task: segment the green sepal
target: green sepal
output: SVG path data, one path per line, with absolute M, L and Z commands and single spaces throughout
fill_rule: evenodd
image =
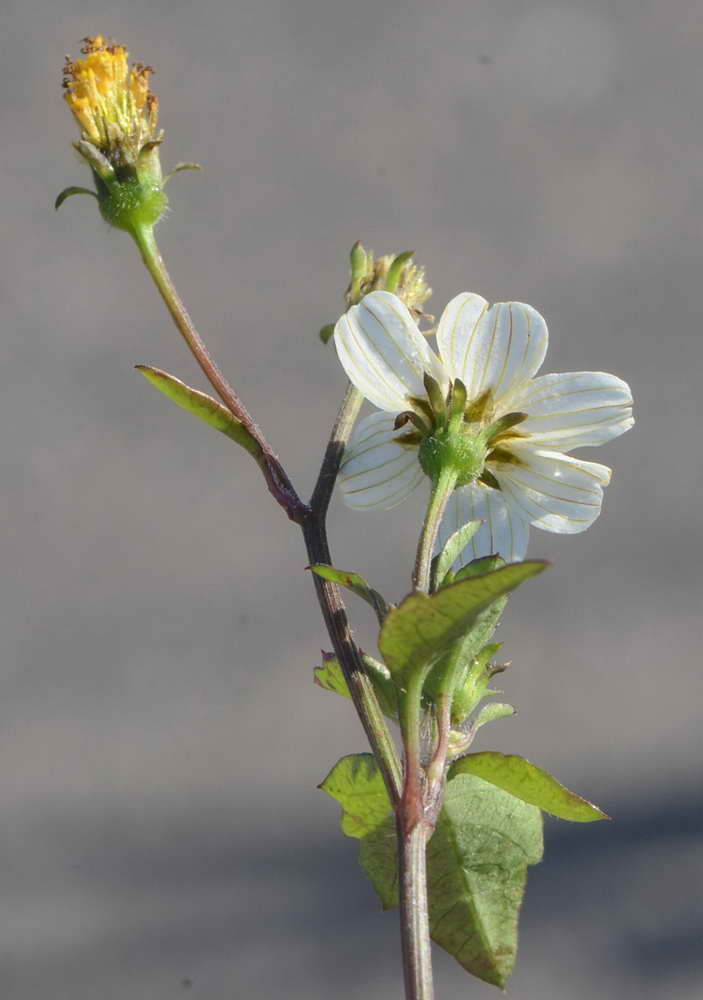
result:
M 116 180 L 115 169 L 108 159 L 104 156 L 96 146 L 85 140 L 78 140 L 73 144 L 75 149 L 91 168 L 94 173 L 106 184 Z
M 349 590 L 364 600 L 374 609 L 380 624 L 382 624 L 389 611 L 390 607 L 381 594 L 369 586 L 365 580 L 357 573 L 339 570 L 326 564 L 314 564 L 309 567 L 317 576 L 334 583 Z
M 453 956 L 468 972 L 489 983 L 503 988 L 513 969 L 517 950 L 518 917 L 526 882 L 527 867 L 540 861 L 543 853 L 542 818 L 539 809 L 476 777 L 459 775 L 448 783 L 436 829 L 427 847 L 427 876 L 430 930 L 433 940 Z M 394 817 L 389 816 L 361 838 L 360 861 L 386 909 L 398 906 L 397 846 Z M 365 812 L 367 821 L 358 826 L 364 830 L 382 811 L 379 804 Z M 353 798 L 348 795 L 349 809 L 353 809 Z
M 388 271 L 385 284 L 386 290 L 395 293 L 399 283 L 404 265 L 411 260 L 415 253 L 414 249 L 400 253 L 396 256 L 392 262 Z
M 323 344 L 327 344 L 334 334 L 335 330 L 335 324 L 327 324 L 321 328 L 318 335 Z
M 324 780 L 318 787 L 326 792 L 342 806 L 341 829 L 347 836 L 360 839 L 377 829 L 391 812 L 391 805 L 382 777 L 372 754 L 364 753 L 345 756 L 337 762 Z
M 262 449 L 244 425 L 224 406 L 204 392 L 194 389 L 167 372 L 151 366 L 137 365 L 136 368 L 147 380 L 181 408 L 193 414 L 205 423 L 221 432 L 240 445 L 259 462 L 262 457 Z
M 478 577 L 464 580 L 445 587 L 431 595 L 419 592 L 412 593 L 388 613 L 380 633 L 379 646 L 384 661 L 396 681 L 403 681 L 409 673 L 425 669 L 427 665 L 438 661 L 454 642 L 470 633 L 479 614 L 501 597 L 531 577 L 541 573 L 549 564 L 539 561 L 531 561 L 506 566 Z
M 64 202 L 68 198 L 74 195 L 81 194 L 92 196 L 97 200 L 98 197 L 95 191 L 79 186 L 69 186 L 62 190 L 56 199 L 54 204 L 55 210 L 58 210 Z
M 477 520 L 468 522 L 451 535 L 440 552 L 433 558 L 431 568 L 431 590 L 435 591 L 442 587 L 449 572 L 457 559 L 461 554 L 483 522 Z
M 347 304 L 352 305 L 357 304 L 362 297 L 362 287 L 365 282 L 373 273 L 373 255 L 367 252 L 360 241 L 356 241 L 350 252 L 350 262 L 351 278 L 349 287 L 346 294 Z
M 522 757 L 490 751 L 466 755 L 454 762 L 449 768 L 449 781 L 460 775 L 475 775 L 491 783 L 523 801 L 531 804 L 556 817 L 573 822 L 590 822 L 611 818 L 594 804 L 570 791 L 550 774 Z
M 203 167 L 198 164 L 187 162 L 182 162 L 177 164 L 164 176 L 163 181 L 164 184 L 177 174 L 186 171 L 202 171 Z
M 385 665 L 362 651 L 361 656 L 366 671 L 372 682 L 381 710 L 386 717 L 393 720 L 398 720 L 398 707 L 397 690 Z M 323 654 L 323 665 L 314 669 L 314 682 L 323 689 L 350 699 L 351 695 L 339 661 L 333 654 Z

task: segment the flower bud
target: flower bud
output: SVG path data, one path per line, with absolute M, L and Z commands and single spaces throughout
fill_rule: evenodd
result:
M 365 295 L 376 290 L 385 290 L 394 292 L 407 306 L 417 319 L 423 316 L 423 305 L 432 294 L 432 290 L 427 283 L 424 268 L 416 265 L 412 262 L 414 251 L 406 251 L 397 255 L 387 255 L 376 258 L 372 251 L 367 251 L 359 241 L 352 249 L 350 256 L 351 268 L 351 280 L 345 296 L 346 304 L 350 306 L 358 304 Z

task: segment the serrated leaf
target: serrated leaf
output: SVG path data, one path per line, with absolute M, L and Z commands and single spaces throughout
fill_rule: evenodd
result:
M 242 446 L 258 461 L 262 454 L 260 446 L 241 422 L 224 406 L 207 394 L 191 387 L 167 372 L 151 366 L 137 365 L 136 368 L 147 380 L 181 408 L 193 414 L 205 423 L 219 431 Z
M 382 623 L 389 610 L 389 606 L 381 594 L 369 586 L 367 582 L 357 573 L 339 570 L 326 564 L 316 564 L 309 567 L 317 575 L 322 578 L 335 583 L 349 590 L 367 602 L 374 610 L 380 623 Z
M 487 982 L 503 987 L 511 973 L 516 958 L 518 918 L 526 881 L 527 866 L 540 862 L 542 855 L 542 820 L 540 811 L 479 778 L 462 774 L 448 783 L 436 830 L 427 847 L 427 865 L 430 929 L 433 940 L 456 958 L 467 971 Z M 395 826 L 391 816 L 362 839 L 360 859 L 386 909 L 398 905 L 397 859 Z
M 382 776 L 372 754 L 355 754 L 341 758 L 318 787 L 326 792 L 342 806 L 341 829 L 348 837 L 362 838 L 377 829 L 391 812 L 391 806 Z
M 512 590 L 525 580 L 543 571 L 548 563 L 533 561 L 509 565 L 483 575 L 452 584 L 433 594 L 414 593 L 405 598 L 397 608 L 391 609 L 384 621 L 379 638 L 379 646 L 384 660 L 396 682 L 412 671 L 424 669 L 428 663 L 436 662 L 452 643 L 468 633 L 476 621 L 478 615 L 497 599 Z
M 432 590 L 436 590 L 442 586 L 448 573 L 482 523 L 481 521 L 469 521 L 450 536 L 442 550 L 433 558 L 431 572 Z
M 574 822 L 590 822 L 610 818 L 592 803 L 572 792 L 546 771 L 517 755 L 505 755 L 498 752 L 487 751 L 468 755 L 454 762 L 449 771 L 450 778 L 464 774 L 476 775 L 530 804 L 534 805 L 556 817 Z
M 397 720 L 398 714 L 397 691 L 389 673 L 384 664 L 365 653 L 360 653 L 366 670 L 372 681 L 382 712 L 390 719 Z M 350 699 L 351 697 L 342 668 L 337 658 L 332 655 L 324 655 L 323 666 L 315 668 L 314 673 L 315 683 L 324 689 Z

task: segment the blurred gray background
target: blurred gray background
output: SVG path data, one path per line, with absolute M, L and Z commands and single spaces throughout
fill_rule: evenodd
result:
M 272 503 L 248 457 L 158 396 L 131 368 L 147 361 L 203 385 L 125 235 L 107 230 L 88 198 L 51 208 L 61 187 L 90 182 L 70 147 L 77 133 L 59 90 L 62 59 L 86 34 L 104 32 L 156 67 L 168 165 L 194 158 L 208 169 L 171 183 L 172 215 L 159 227 L 163 250 L 194 319 L 306 494 L 344 384 L 335 356 L 315 335 L 340 313 L 348 247 L 359 237 L 379 252 L 416 248 L 435 289 L 434 312 L 461 289 L 533 303 L 546 316 L 552 335 L 545 371 L 600 369 L 625 377 L 634 388 L 638 424 L 626 437 L 584 455 L 615 467 L 600 521 L 583 537 L 533 534 L 530 553 L 556 565 L 513 599 L 501 635 L 513 666 L 503 686 L 520 715 L 486 729 L 481 745 L 524 754 L 606 808 L 616 822 L 585 827 L 548 822 L 546 861 L 530 875 L 518 967 L 509 993 L 517 999 L 699 998 L 703 979 L 703 792 L 701 788 L 701 496 L 700 397 L 703 326 L 703 17 L 695 0 L 440 1 L 208 0 L 3 0 L 0 21 L 2 221 L 2 671 L 0 677 L 0 992 L 4 1000 L 151 1000 L 231 998 L 377 1000 L 401 997 L 396 918 L 381 912 L 338 825 L 338 808 L 315 787 L 339 755 L 366 748 L 349 705 L 313 687 L 311 672 L 326 641 L 297 533 Z M 355 514 L 334 501 L 330 525 L 335 559 L 398 599 L 407 587 L 420 501 L 388 514 Z M 437 954 L 437 989 L 442 999 L 497 995 Z M 371 620 L 353 605 L 359 638 L 371 646 Z

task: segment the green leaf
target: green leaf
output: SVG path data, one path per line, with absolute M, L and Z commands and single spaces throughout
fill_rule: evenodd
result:
M 334 334 L 335 330 L 335 324 L 327 324 L 320 329 L 319 333 L 319 337 L 323 344 L 327 344 Z
M 260 446 L 242 423 L 227 408 L 205 393 L 192 388 L 177 378 L 157 368 L 137 364 L 136 369 L 152 384 L 180 407 L 196 416 L 205 423 L 221 432 L 239 444 L 258 461 L 262 455 Z
M 487 723 L 511 716 L 515 715 L 516 710 L 512 705 L 505 703 L 492 702 L 482 707 L 473 723 L 471 729 L 475 732 Z
M 432 583 L 431 590 L 436 590 L 440 588 L 456 560 L 465 548 L 482 523 L 481 521 L 469 521 L 450 536 L 441 552 L 432 559 L 431 577 Z
M 398 720 L 397 690 L 385 665 L 367 654 L 361 653 L 362 658 L 365 668 L 371 679 L 382 711 L 388 718 Z M 350 699 L 351 697 L 341 666 L 337 658 L 331 654 L 323 654 L 323 665 L 314 669 L 315 683 L 324 689 Z
M 474 624 L 478 615 L 498 598 L 512 590 L 525 580 L 543 571 L 548 563 L 533 561 L 509 565 L 483 575 L 452 584 L 433 594 L 414 593 L 405 598 L 397 608 L 391 609 L 384 621 L 379 638 L 379 646 L 383 658 L 396 682 L 403 679 L 412 671 L 424 669 L 427 664 L 437 661 L 453 642 L 467 634 Z
M 325 791 L 342 806 L 341 829 L 348 837 L 362 838 L 377 829 L 391 812 L 391 805 L 382 777 L 372 754 L 363 753 L 346 756 L 338 761 L 324 780 L 318 787 Z
M 456 958 L 465 969 L 486 982 L 504 987 L 514 965 L 517 949 L 518 916 L 526 882 L 527 866 L 540 862 L 542 855 L 542 820 L 540 810 L 474 776 L 460 775 L 448 783 L 436 830 L 427 847 L 427 865 L 430 929 L 433 940 Z M 386 909 L 398 905 L 396 838 L 394 822 L 391 816 L 362 839 L 360 859 Z
M 348 589 L 371 605 L 375 612 L 381 625 L 389 611 L 389 606 L 381 594 L 369 586 L 365 580 L 357 573 L 338 570 L 326 564 L 316 564 L 309 567 L 315 574 L 324 579 Z
M 476 775 L 517 797 L 557 817 L 574 822 L 589 822 L 610 818 L 592 803 L 568 790 L 550 774 L 522 757 L 489 751 L 469 755 L 458 760 L 451 765 L 449 772 L 450 779 L 458 775 Z
M 67 198 L 79 194 L 89 195 L 93 197 L 97 200 L 97 195 L 95 191 L 79 186 L 69 186 L 62 190 L 56 199 L 54 204 L 55 210 L 58 210 Z

